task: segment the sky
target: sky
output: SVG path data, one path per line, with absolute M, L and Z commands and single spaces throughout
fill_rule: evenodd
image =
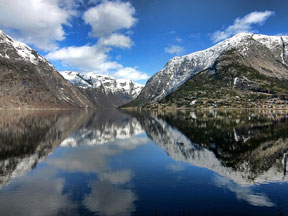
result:
M 288 35 L 288 0 L 124 0 L 0 0 L 0 29 L 15 39 L 22 41 L 38 51 L 42 55 L 48 59 L 58 70 L 71 70 L 83 73 L 92 72 L 109 75 L 116 78 L 127 79 L 144 84 L 151 76 L 164 67 L 168 60 L 175 56 L 180 56 L 208 48 L 221 41 L 241 32 L 248 32 L 271 35 Z

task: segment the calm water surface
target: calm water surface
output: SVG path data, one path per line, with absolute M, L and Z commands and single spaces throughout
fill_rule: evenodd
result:
M 241 111 L 235 112 L 216 111 L 164 113 L 133 113 L 125 114 L 115 110 L 106 110 L 93 112 L 0 112 L 0 215 L 10 216 L 75 215 L 102 215 L 106 216 L 123 215 L 272 215 L 288 215 L 288 186 L 287 167 L 288 145 L 288 114 L 280 112 L 270 113 Z

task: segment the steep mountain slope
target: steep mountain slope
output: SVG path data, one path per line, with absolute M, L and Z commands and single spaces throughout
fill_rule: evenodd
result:
M 141 106 L 145 104 L 161 100 L 177 88 L 182 89 L 181 94 L 176 94 L 167 99 L 162 100 L 161 102 L 177 106 L 192 106 L 198 103 L 200 98 L 206 98 L 208 102 L 216 98 L 223 99 L 223 105 L 233 97 L 238 98 L 237 89 L 241 92 L 257 92 L 256 97 L 270 94 L 268 98 L 273 98 L 274 96 L 285 95 L 288 89 L 286 89 L 286 83 L 288 79 L 288 36 L 270 36 L 240 33 L 231 38 L 219 43 L 208 49 L 190 54 L 182 57 L 176 57 L 170 60 L 163 69 L 150 78 L 139 96 L 132 102 L 125 106 Z M 252 100 L 254 95 L 244 100 L 249 104 L 249 99 Z M 188 86 L 184 90 L 182 86 L 185 82 Z M 185 98 L 185 104 L 181 99 Z M 219 86 L 223 88 L 219 91 Z M 219 94 L 214 93 L 219 92 Z
M 117 107 L 129 102 L 137 97 L 141 91 L 144 86 L 136 83 L 130 80 L 120 79 L 117 80 L 112 77 L 105 75 L 97 74 L 90 72 L 86 74 L 82 74 L 77 72 L 69 71 L 60 71 L 61 75 L 67 80 L 74 85 L 82 89 L 83 92 L 87 94 L 92 101 L 99 106 L 108 107 Z
M 79 89 L 75 87 L 65 80 L 49 62 L 35 51 L 23 43 L 15 41 L 0 30 L 0 108 L 10 109 L 11 108 L 85 108 L 93 106 L 87 97 L 81 93 Z

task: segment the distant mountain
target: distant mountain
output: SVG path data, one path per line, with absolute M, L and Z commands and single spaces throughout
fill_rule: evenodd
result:
M 91 72 L 84 74 L 78 72 L 70 71 L 60 71 L 61 75 L 72 84 L 80 88 L 92 101 L 95 105 L 105 107 L 117 107 L 127 103 L 136 98 L 140 93 L 144 86 L 136 83 L 130 80 L 122 79 L 116 79 L 112 77 L 106 75 L 96 74 Z
M 124 106 L 141 106 L 159 101 L 163 106 L 182 107 L 186 107 L 211 106 L 216 107 L 229 106 L 242 107 L 269 106 L 276 103 L 285 104 L 288 100 L 288 36 L 268 36 L 264 35 L 240 33 L 231 38 L 219 43 L 208 49 L 190 54 L 182 57 L 175 57 L 168 62 L 163 69 L 150 78 L 140 94 L 135 100 Z M 156 103 L 146 107 L 154 107 L 160 105 Z
M 10 37 L 0 30 L 0 108 L 10 109 L 11 108 L 84 108 L 93 107 L 93 105 L 88 98 L 78 89 L 65 80 L 51 64 L 34 50 L 25 44 L 14 40 Z

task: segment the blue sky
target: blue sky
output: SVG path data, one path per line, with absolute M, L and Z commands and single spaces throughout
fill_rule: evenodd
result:
M 13 37 L 30 45 L 55 65 L 58 70 L 74 70 L 82 72 L 94 72 L 112 75 L 117 78 L 126 78 L 144 84 L 148 78 L 161 69 L 169 59 L 177 55 L 184 55 L 207 48 L 218 42 L 239 32 L 252 32 L 271 35 L 288 34 L 288 0 L 132 0 L 128 1 L 110 0 L 0 0 L 0 28 Z

